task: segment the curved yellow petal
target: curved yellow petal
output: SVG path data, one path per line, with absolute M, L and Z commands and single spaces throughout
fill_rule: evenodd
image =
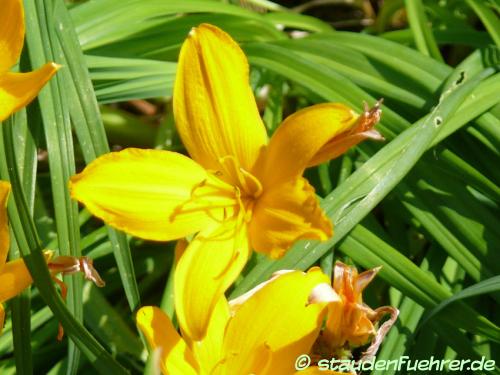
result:
M 226 33 L 213 25 L 204 24 L 192 29 L 182 47 L 180 54 L 174 90 L 174 112 L 177 128 L 183 142 L 193 159 L 205 167 L 214 170 L 219 170 L 219 159 L 226 156 L 235 156 L 243 168 L 249 171 L 252 167 L 267 139 L 266 131 L 260 116 L 249 82 L 249 70 L 246 57 L 236 42 Z
M 11 187 L 9 182 L 4 181 L 0 181 L 0 273 L 6 261 L 9 249 L 9 233 L 7 211 L 6 206 Z
M 165 375 L 169 374 L 174 375 L 179 374 L 188 375 L 192 374 L 195 375 L 199 374 L 199 368 L 191 351 L 185 342 L 179 335 L 166 314 L 157 307 L 148 306 L 140 309 L 137 314 L 136 318 L 138 326 L 145 336 L 152 350 L 152 356 L 157 349 L 159 352 L 159 365 L 163 374 Z
M 350 129 L 355 123 L 358 117 L 349 107 L 338 103 L 328 103 L 310 106 L 287 117 L 274 134 L 270 141 L 266 151 L 253 172 L 261 181 L 266 188 L 290 179 L 294 179 L 302 175 L 305 169 L 326 144 L 340 134 Z
M 256 251 L 269 254 L 273 258 L 280 258 L 291 247 L 294 242 L 300 239 L 309 239 L 326 240 L 333 235 L 332 224 L 321 209 L 313 188 L 303 177 L 274 186 L 272 189 L 265 190 L 263 194 L 259 199 L 253 210 L 253 214 L 249 229 L 252 246 Z
M 31 275 L 22 259 L 15 259 L 17 260 L 10 261 L 6 263 L 0 272 L 0 303 L 12 298 L 16 296 L 29 286 L 33 282 Z
M 0 121 L 3 121 L 13 113 L 26 106 L 37 96 L 39 92 L 47 82 L 56 72 L 60 66 L 53 63 L 48 63 L 37 70 L 25 73 L 14 73 L 8 72 L 0 75 Z
M 208 324 L 206 335 L 200 341 L 190 341 L 187 335 L 185 335 L 189 346 L 193 352 L 195 357 L 201 368 L 203 373 L 210 374 L 216 374 L 223 360 L 223 344 L 225 329 L 230 316 L 228 303 L 224 295 L 222 296 L 217 303 L 213 311 Z
M 329 285 L 329 279 L 316 266 L 307 273 L 296 271 L 282 274 L 256 292 L 237 309 L 234 316 L 228 323 L 224 348 L 226 355 L 226 360 L 224 364 L 231 373 L 260 373 L 257 368 L 249 368 L 249 364 L 261 365 L 259 358 L 262 354 L 261 348 L 267 347 L 271 354 L 269 364 L 266 368 L 269 374 L 289 374 L 294 372 L 294 364 L 298 355 L 309 352 L 321 328 L 328 301 L 314 303 L 310 303 L 310 297 L 316 287 L 320 285 Z
M 110 225 L 141 238 L 163 241 L 180 238 L 200 230 L 210 224 L 223 215 L 224 208 L 236 204 L 232 188 L 210 175 L 200 166 L 186 156 L 173 152 L 158 150 L 147 150 L 130 148 L 125 150 L 104 155 L 94 161 L 85 168 L 83 172 L 71 178 L 70 187 L 72 197 L 82 203 L 94 214 Z
M 205 336 L 212 312 L 216 304 L 230 285 L 234 282 L 247 262 L 250 251 L 246 227 L 240 220 L 227 220 L 219 225 L 200 232 L 190 244 L 177 265 L 175 276 L 175 303 L 178 320 L 183 332 L 193 341 L 201 340 Z
M 15 65 L 22 51 L 25 30 L 24 17 L 24 12 L 22 2 L 22 0 L 2 0 L 0 15 L 0 74 L 5 72 Z

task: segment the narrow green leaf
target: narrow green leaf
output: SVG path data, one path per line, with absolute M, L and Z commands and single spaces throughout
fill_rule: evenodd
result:
M 476 0 L 466 0 L 467 4 L 471 7 L 481 20 L 488 31 L 490 35 L 498 47 L 500 47 L 500 22 L 498 17 L 493 10 L 488 7 L 484 1 Z
M 99 103 L 115 102 L 136 99 L 151 98 L 168 96 L 172 96 L 173 85 L 177 63 L 140 59 L 132 59 L 90 56 L 87 55 L 85 58 Z
M 10 126 L 3 126 L 0 135 L 0 174 L 3 179 L 10 179 L 13 191 L 17 194 L 12 194 L 13 198 L 8 206 L 10 223 L 24 260 L 42 297 L 52 310 L 56 318 L 63 326 L 66 333 L 93 365 L 98 372 L 104 374 L 127 374 L 126 370 L 107 353 L 104 349 L 70 312 L 54 287 L 42 251 L 35 225 L 29 211 L 26 199 L 23 192 L 14 152 L 16 147 Z
M 468 298 L 484 294 L 492 293 L 500 291 L 500 276 L 495 276 L 477 283 L 467 288 L 462 290 L 451 297 L 445 300 L 440 303 L 429 312 L 428 312 L 423 320 L 419 325 L 419 329 L 429 322 L 433 317 L 439 313 L 449 305 L 457 301 Z
M 123 0 L 118 3 L 114 0 L 96 0 L 83 3 L 73 8 L 71 12 L 81 44 L 84 49 L 95 48 L 140 32 L 157 23 L 160 18 L 186 13 L 217 13 L 229 15 L 234 15 L 256 20 L 258 22 L 263 20 L 263 16 L 240 7 L 215 0 L 170 0 L 166 2 L 162 0 L 149 0 L 145 2 L 141 0 Z
M 264 15 L 265 19 L 270 21 L 275 24 L 279 24 L 283 26 L 307 31 L 316 32 L 332 32 L 333 28 L 328 24 L 324 22 L 317 18 L 297 13 L 285 12 L 272 12 Z
M 68 75 L 64 86 L 69 97 L 68 101 L 71 108 L 71 116 L 78 139 L 83 151 L 86 162 L 90 162 L 100 155 L 110 151 L 93 89 L 83 55 L 79 45 L 77 37 L 67 10 L 62 0 L 56 0 L 55 9 L 55 25 L 62 48 L 64 61 L 68 68 L 64 74 Z M 109 235 L 118 267 L 130 308 L 133 312 L 141 303 L 129 246 L 124 234 L 109 228 Z M 65 183 L 69 180 L 69 176 Z
M 20 374 L 33 374 L 33 367 L 31 341 L 31 322 L 30 318 L 31 306 L 31 291 L 29 287 L 11 301 L 14 354 L 16 366 L 16 371 Z M 17 164 L 19 169 L 23 171 L 22 177 L 23 189 L 28 197 L 29 207 L 31 213 L 33 213 L 34 206 L 36 167 L 37 166 L 35 137 L 41 132 L 34 131 L 31 133 L 32 128 L 30 129 L 26 120 L 26 111 L 24 110 L 12 116 L 4 126 L 12 126 L 16 137 L 20 140 L 16 152 Z M 19 258 L 20 254 L 17 242 L 11 240 L 10 257 L 11 260 Z M 32 69 L 25 54 L 20 63 L 21 68 L 28 71 Z M 28 111 L 30 115 L 36 116 L 39 112 L 37 111 L 38 107 L 34 104 Z
M 67 182 L 75 170 L 72 132 L 60 75 L 56 75 L 47 85 L 47 89 L 40 93 L 39 99 L 49 160 L 50 174 L 59 248 L 61 255 L 80 256 L 79 243 L 78 210 L 76 202 L 70 199 Z M 44 2 L 27 0 L 25 4 L 25 11 L 28 27 L 26 37 L 31 66 L 39 67 L 48 61 L 58 61 L 61 54 L 53 27 L 54 20 L 52 16 L 53 3 L 49 0 Z M 82 294 L 82 276 L 78 275 L 74 277 L 66 277 L 65 282 L 68 288 L 67 301 L 68 307 L 78 321 L 83 321 Z M 76 374 L 80 353 L 74 344 L 70 343 L 68 349 L 68 374 Z
M 117 310 L 108 302 L 99 289 L 90 283 L 86 283 L 84 287 L 84 301 L 85 321 L 97 336 L 100 339 L 115 351 L 117 351 L 121 354 L 131 355 L 139 359 L 144 349 L 142 343 L 136 335 L 130 328 Z
M 40 308 L 40 309 L 30 316 L 31 324 L 31 330 L 35 331 L 50 320 L 53 316 L 52 312 L 48 306 Z M 2 333 L 0 337 L 0 353 L 2 356 L 7 353 L 13 351 L 12 323 L 7 322 Z
M 16 373 L 20 375 L 29 375 L 33 374 L 33 367 L 31 347 L 31 341 L 30 310 L 31 306 L 30 299 L 30 290 L 28 289 L 12 300 L 11 304 L 14 354 L 16 366 Z
M 473 47 L 476 48 L 483 48 L 488 46 L 492 41 L 489 35 L 485 32 L 478 31 L 459 28 L 448 28 L 444 30 L 433 28 L 432 33 L 438 45 L 444 45 L 455 44 Z M 383 38 L 404 45 L 414 45 L 415 41 L 413 32 L 409 29 L 401 29 L 403 30 L 387 31 L 379 36 Z
M 441 62 L 444 61 L 440 53 L 439 49 L 432 33 L 432 29 L 429 24 L 426 16 L 422 0 L 405 0 L 406 10 L 407 11 L 409 24 L 414 36 L 415 42 L 417 49 L 425 55 L 430 56 Z

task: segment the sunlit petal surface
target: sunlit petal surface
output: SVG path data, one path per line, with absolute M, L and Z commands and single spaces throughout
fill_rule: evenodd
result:
M 38 94 L 42 88 L 52 76 L 56 73 L 59 68 L 57 64 L 51 63 L 47 63 L 39 69 L 28 73 L 12 73 L 8 72 L 0 75 L 0 122 L 10 116 L 11 113 L 15 112 L 29 104 Z
M 0 75 L 4 73 L 17 63 L 23 47 L 23 42 L 25 29 L 24 18 L 24 14 L 22 0 L 2 0 L 1 4 L 0 19 Z
M 206 332 L 210 316 L 216 304 L 230 285 L 234 282 L 247 262 L 250 252 L 249 243 L 245 227 L 239 220 L 228 220 L 222 224 L 200 232 L 188 247 L 179 261 L 175 272 L 175 305 L 180 326 L 185 334 L 193 340 L 201 340 Z
M 211 181 L 216 180 L 194 161 L 180 154 L 166 151 L 155 150 L 127 149 L 120 152 L 107 154 L 95 160 L 81 173 L 73 177 L 70 184 L 72 197 L 85 204 L 88 209 L 107 223 L 136 236 L 152 240 L 169 240 L 183 237 L 215 223 L 222 218 L 224 207 L 230 207 L 235 204 L 234 198 L 224 188 L 231 192 L 231 188 L 219 181 L 212 185 Z M 207 192 L 211 194 L 207 197 L 203 196 Z
M 212 25 L 203 24 L 192 30 L 184 43 L 180 54 L 174 93 L 174 111 L 177 128 L 184 144 L 193 159 L 205 167 L 214 170 L 219 170 L 219 159 L 228 156 L 235 156 L 243 168 L 250 171 L 267 139 L 266 132 L 258 111 L 252 91 L 249 84 L 249 69 L 246 57 L 236 42 L 222 30 Z
M 153 352 L 157 351 L 159 366 L 164 374 L 177 374 L 194 375 L 199 374 L 197 364 L 191 351 L 187 346 L 185 342 L 179 335 L 166 314 L 158 308 L 154 307 L 142 307 L 137 314 L 137 324 L 145 336 Z

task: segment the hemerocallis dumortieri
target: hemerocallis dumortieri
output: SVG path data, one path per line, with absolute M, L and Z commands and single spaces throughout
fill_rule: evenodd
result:
M 59 69 L 59 65 L 51 62 L 44 65 L 37 70 L 26 73 L 16 73 L 8 71 L 17 63 L 23 47 L 25 30 L 24 15 L 22 0 L 2 0 L 1 4 L 0 19 L 0 121 L 3 121 L 13 113 L 25 106 L 35 98 L 38 93 L 45 84 L 55 73 Z
M 341 358 L 347 354 L 349 356 L 352 348 L 358 347 L 366 344 L 372 339 L 370 347 L 363 353 L 363 360 L 369 360 L 376 352 L 386 334 L 395 322 L 398 316 L 399 312 L 396 308 L 389 306 L 380 307 L 375 310 L 363 303 L 362 292 L 378 273 L 381 267 L 370 269 L 359 274 L 356 268 L 346 265 L 341 262 L 336 262 L 334 269 L 333 282 L 333 290 L 341 298 L 330 304 L 325 327 L 315 346 L 316 354 L 321 358 Z M 377 329 L 376 324 L 388 313 L 391 317 Z
M 149 306 L 141 308 L 137 314 L 137 323 L 150 344 L 156 364 L 164 374 L 202 375 L 265 374 L 289 375 L 295 373 L 295 363 L 298 356 L 309 352 L 321 328 L 327 309 L 327 305 L 336 297 L 331 288 L 328 277 L 315 267 L 307 272 L 294 271 L 283 273 L 277 276 L 236 300 L 228 302 L 223 295 L 217 303 L 210 320 L 205 337 L 199 341 L 194 341 L 185 335 L 181 337 L 166 314 L 158 308 Z M 307 374 L 333 374 L 333 372 L 315 372 L 313 367 Z M 182 310 L 177 310 L 177 314 L 183 314 Z
M 167 241 L 198 233 L 180 259 L 175 276 L 175 301 L 182 330 L 196 341 L 204 336 L 211 312 L 227 288 L 232 284 L 246 263 L 252 249 L 278 259 L 296 241 L 303 238 L 325 240 L 332 235 L 332 224 L 320 208 L 312 186 L 302 176 L 305 169 L 340 155 L 350 147 L 367 138 L 382 138 L 373 128 L 381 116 L 378 106 L 359 115 L 343 104 L 320 104 L 301 110 L 287 118 L 269 141 L 249 83 L 249 70 L 246 57 L 236 42 L 226 33 L 214 26 L 204 24 L 192 30 L 181 48 L 173 99 L 174 114 L 178 131 L 191 159 L 179 153 L 159 150 L 128 149 L 100 157 L 71 179 L 70 185 L 72 197 L 85 204 L 92 213 L 114 227 L 145 239 Z M 204 294 L 194 293 L 204 289 Z
M 23 260 L 19 259 L 7 262 L 7 258 L 10 242 L 6 207 L 11 187 L 9 182 L 4 181 L 0 181 L 0 334 L 3 327 L 5 316 L 5 312 L 3 303 L 19 294 L 33 282 L 31 275 Z M 45 251 L 44 254 L 47 265 L 54 281 L 61 287 L 63 297 L 66 297 L 66 288 L 63 282 L 56 278 L 57 273 L 65 275 L 80 272 L 84 274 L 85 278 L 92 281 L 99 286 L 104 286 L 104 283 L 92 265 L 92 261 L 86 257 L 77 258 L 66 256 L 60 256 L 53 258 L 53 251 Z M 62 338 L 62 328 L 60 325 L 58 339 Z

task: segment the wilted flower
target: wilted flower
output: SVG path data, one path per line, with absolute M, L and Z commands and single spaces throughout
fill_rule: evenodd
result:
M 346 265 L 341 262 L 336 262 L 334 269 L 333 284 L 333 289 L 340 298 L 335 302 L 330 304 L 324 331 L 319 339 L 315 348 L 320 357 L 335 356 L 341 356 L 343 352 L 352 348 L 364 345 L 372 341 L 371 345 L 364 354 L 364 360 L 375 354 L 384 337 L 396 320 L 398 315 L 398 310 L 390 306 L 381 307 L 374 310 L 370 307 L 363 303 L 362 293 L 365 288 L 373 279 L 382 267 L 373 268 L 358 275 L 357 269 Z M 377 329 L 376 324 L 388 313 L 391 317 Z

